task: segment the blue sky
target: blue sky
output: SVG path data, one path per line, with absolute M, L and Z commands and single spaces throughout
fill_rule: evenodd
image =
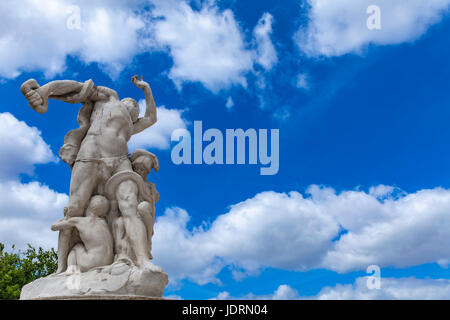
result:
M 149 176 L 160 192 L 152 256 L 171 277 L 165 295 L 187 299 L 266 298 L 271 299 L 328 298 L 365 299 L 388 298 L 450 298 L 450 232 L 450 152 L 447 146 L 450 139 L 448 78 L 450 67 L 448 0 L 419 1 L 346 1 L 342 0 L 268 1 L 76 1 L 48 0 L 44 7 L 30 0 L 20 2 L 3 1 L 0 7 L 0 96 L 0 240 L 8 245 L 56 247 L 57 233 L 50 231 L 50 224 L 61 217 L 69 189 L 70 169 L 56 156 L 66 133 L 77 126 L 76 118 L 79 107 L 51 100 L 47 114 L 33 113 L 18 89 L 23 81 L 34 77 L 41 85 L 55 79 L 92 80 L 96 84 L 113 88 L 123 97 L 144 98 L 143 93 L 129 82 L 132 75 L 139 74 L 151 85 L 158 108 L 158 124 L 130 141 L 130 149 L 145 148 L 159 156 L 160 171 Z M 278 174 L 262 177 L 258 165 L 174 165 L 171 160 L 171 131 L 181 127 L 193 132 L 193 121 L 202 121 L 204 130 L 215 127 L 225 133 L 226 128 L 280 129 Z M 377 264 L 381 268 L 382 284 L 380 291 L 366 288 L 366 267 Z M 369 30 L 366 25 L 368 5 L 380 7 L 381 30 Z M 79 28 L 73 24 L 79 9 Z

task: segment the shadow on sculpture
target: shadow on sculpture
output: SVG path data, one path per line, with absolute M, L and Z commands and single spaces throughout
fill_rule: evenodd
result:
M 131 97 L 120 100 L 116 92 L 109 88 L 94 85 L 91 79 L 83 83 L 70 80 L 53 81 L 40 87 L 34 79 L 27 80 L 20 88 L 31 108 L 41 114 L 47 111 L 49 99 L 55 99 L 74 104 L 82 103 L 78 116 L 79 128 L 69 131 L 59 152 L 61 159 L 69 165 L 72 170 L 68 205 L 64 208 L 64 217 L 52 225 L 52 230 L 59 231 L 58 244 L 58 268 L 55 274 L 37 280 L 23 287 L 20 299 L 29 299 L 94 296 L 99 297 L 162 297 L 168 278 L 161 268 L 151 263 L 151 243 L 155 218 L 155 203 L 160 199 L 154 184 L 148 181 L 147 177 L 151 170 L 159 171 L 159 164 L 155 155 L 145 150 L 135 150 L 130 157 L 127 144 L 131 136 L 148 128 L 157 121 L 156 107 L 149 84 L 134 75 L 131 82 L 144 91 L 146 104 L 145 115 L 139 119 L 139 104 Z

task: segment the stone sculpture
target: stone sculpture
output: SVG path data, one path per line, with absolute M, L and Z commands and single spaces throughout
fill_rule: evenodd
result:
M 55 274 L 28 284 L 22 290 L 21 299 L 71 297 L 153 297 L 161 297 L 168 282 L 168 278 L 161 268 L 151 263 L 151 241 L 155 216 L 155 204 L 160 197 L 154 185 L 146 180 L 152 168 L 157 173 L 159 166 L 156 155 L 144 150 L 135 150 L 130 158 L 127 143 L 131 136 L 148 128 L 157 121 L 156 108 L 150 87 L 144 80 L 134 76 L 131 82 L 144 91 L 146 104 L 145 115 L 139 119 L 139 106 L 135 99 L 129 98 L 119 100 L 118 94 L 112 89 L 95 85 L 91 79 L 83 83 L 70 80 L 52 81 L 41 87 L 33 78 L 22 84 L 21 89 L 31 108 L 40 114 L 47 111 L 49 99 L 55 99 L 74 104 L 82 103 L 78 116 L 79 128 L 68 132 L 59 153 L 61 159 L 69 165 L 72 170 L 68 205 L 64 208 L 64 217 L 53 224 L 52 230 L 59 231 L 58 246 L 58 268 Z
M 108 200 L 104 196 L 96 195 L 91 198 L 89 205 L 86 211 L 85 217 L 65 217 L 52 225 L 52 231 L 71 229 L 76 228 L 80 237 L 80 242 L 74 245 L 69 254 L 67 259 L 67 263 L 71 270 L 85 272 L 96 267 L 111 264 L 113 261 L 113 239 L 105 218 L 109 208 Z

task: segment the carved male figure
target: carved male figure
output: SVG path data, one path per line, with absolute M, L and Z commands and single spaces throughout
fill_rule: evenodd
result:
M 116 259 L 130 259 L 135 260 L 137 264 L 141 266 L 148 262 L 152 257 L 151 252 L 153 231 L 153 227 L 155 220 L 155 204 L 159 199 L 159 195 L 153 183 L 147 182 L 147 176 L 153 168 L 157 172 L 159 168 L 158 160 L 155 155 L 145 150 L 138 149 L 134 151 L 131 157 L 132 164 L 134 171 L 138 174 L 133 174 L 126 172 L 121 172 L 112 177 L 107 183 L 107 195 L 113 199 L 113 203 L 117 203 L 118 208 L 120 208 L 121 216 L 117 216 L 116 210 L 112 210 L 110 215 L 112 219 L 112 228 L 114 236 L 116 251 Z M 144 245 L 143 251 L 138 250 L 128 243 L 129 239 L 129 233 L 134 232 L 135 228 L 144 228 L 145 234 L 141 231 L 142 238 L 140 243 Z M 127 227 L 127 222 L 131 216 L 138 217 L 140 223 L 132 224 L 132 228 Z
M 75 228 L 79 231 L 81 242 L 74 245 L 68 256 L 68 266 L 78 270 L 84 272 L 96 267 L 110 265 L 113 261 L 113 239 L 105 218 L 109 208 L 108 200 L 104 197 L 98 195 L 91 198 L 85 217 L 66 217 L 58 221 L 52 225 L 52 230 L 65 230 Z
M 153 226 L 155 222 L 155 204 L 159 199 L 159 194 L 156 189 L 154 183 L 148 182 L 147 177 L 152 169 L 157 173 L 159 169 L 159 163 L 157 158 L 153 153 L 139 149 L 134 151 L 131 157 L 133 170 L 140 175 L 144 182 L 144 191 L 141 197 L 143 201 L 138 204 L 138 213 L 143 220 L 146 226 L 148 242 L 147 240 L 148 247 L 147 251 L 151 254 L 153 230 Z
M 122 171 L 132 171 L 131 163 L 128 157 L 128 150 L 127 143 L 131 136 L 144 130 L 156 122 L 156 107 L 150 87 L 144 80 L 134 76 L 131 81 L 145 92 L 146 108 L 144 117 L 139 118 L 139 107 L 137 102 L 130 98 L 119 100 L 118 94 L 112 89 L 94 86 L 91 80 L 81 83 L 69 80 L 54 81 L 40 87 L 34 79 L 27 80 L 21 88 L 31 107 L 39 113 L 46 113 L 49 97 L 71 103 L 83 103 L 83 108 L 80 110 L 78 120 L 81 128 L 72 131 L 67 134 L 64 145 L 60 151 L 61 158 L 71 166 L 72 172 L 68 205 L 64 208 L 64 214 L 66 218 L 82 216 L 89 200 L 94 191 L 102 193 L 101 189 L 104 184 L 114 173 Z M 58 273 L 65 270 L 71 235 L 71 229 L 65 229 L 60 231 L 58 246 Z M 139 250 L 144 250 L 139 242 L 142 237 L 141 233 L 146 231 L 141 228 L 135 228 L 134 232 L 130 233 L 130 243 Z M 136 223 L 131 217 L 128 226 L 131 230 Z

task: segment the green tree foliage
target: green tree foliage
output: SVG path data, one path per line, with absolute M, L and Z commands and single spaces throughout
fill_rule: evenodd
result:
M 9 253 L 5 251 L 5 245 L 0 242 L 0 299 L 19 299 L 21 288 L 26 284 L 38 278 L 46 276 L 55 272 L 57 268 L 57 254 L 53 248 L 48 251 L 44 250 L 40 247 L 37 249 L 28 244 L 28 249 L 24 252 L 14 252 L 15 248 L 12 246 L 13 251 Z

